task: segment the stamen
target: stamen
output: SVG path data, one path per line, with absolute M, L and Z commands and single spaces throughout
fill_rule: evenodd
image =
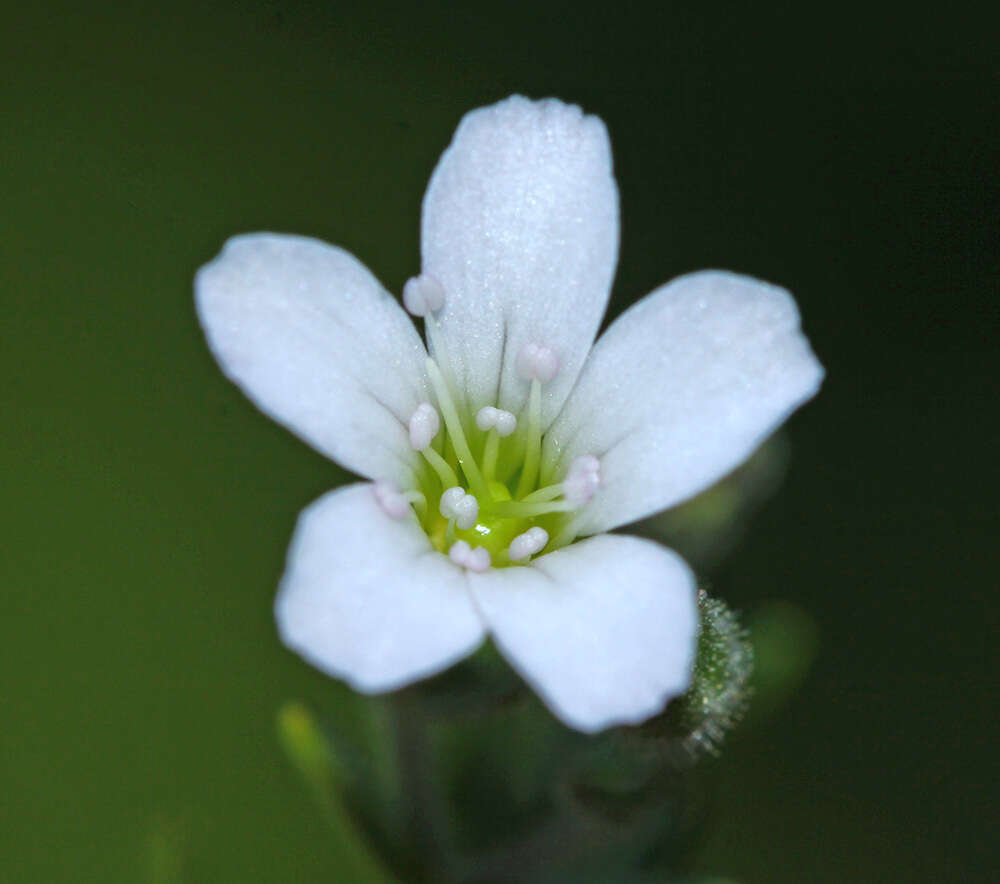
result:
M 403 303 L 406 310 L 413 315 L 423 317 L 430 313 L 438 312 L 444 306 L 445 294 L 440 283 L 433 277 L 426 274 L 422 274 L 408 280 L 404 286 L 403 293 Z
M 428 448 L 440 429 L 440 419 L 436 410 L 429 402 L 423 402 L 417 408 L 411 417 L 409 423 L 409 433 L 411 445 L 416 451 L 422 451 Z
M 477 495 L 489 501 L 490 497 L 489 492 L 465 438 L 458 414 L 440 370 L 433 359 L 427 359 L 426 366 L 450 437 L 461 467 L 470 485 Z
M 393 483 L 384 480 L 380 480 L 373 483 L 372 488 L 373 494 L 378 505 L 391 519 L 398 520 L 404 518 L 410 510 L 409 502 L 406 498 Z
M 489 406 L 485 406 L 478 411 L 476 418 L 476 425 L 482 432 L 495 429 L 499 437 L 508 437 L 516 430 L 517 424 L 516 418 L 511 412 Z
M 490 553 L 480 545 L 473 550 L 465 540 L 458 540 L 450 547 L 449 556 L 454 563 L 471 571 L 478 572 L 485 572 L 490 566 Z
M 543 487 L 521 498 L 520 503 L 534 503 L 552 500 L 564 495 L 566 502 L 574 508 L 579 508 L 587 504 L 600 484 L 600 461 L 593 455 L 580 455 L 572 461 L 567 476 L 563 482 Z
M 427 510 L 427 502 L 424 494 L 415 490 L 403 492 L 403 496 L 408 502 L 412 504 L 420 518 L 422 519 Z
M 514 433 L 517 427 L 517 418 L 510 412 L 499 408 L 495 425 L 495 429 L 498 435 L 502 438 L 508 437 Z
M 485 432 L 495 427 L 498 410 L 491 406 L 485 406 L 478 411 L 476 418 L 476 422 L 477 428 Z
M 546 383 L 550 381 L 555 377 L 559 366 L 558 357 L 550 348 L 534 342 L 530 342 L 522 346 L 516 358 L 516 368 L 520 377 L 525 380 L 536 380 Z
M 576 538 L 578 533 L 576 528 L 578 520 L 574 519 L 563 527 L 557 535 L 553 544 L 553 548 L 559 549 L 572 543 Z
M 551 513 L 562 512 L 571 512 L 577 508 L 565 501 L 530 502 L 518 501 L 497 501 L 489 504 L 483 508 L 490 514 L 495 516 L 513 518 L 533 518 Z
M 489 431 L 484 451 L 482 471 L 485 478 L 490 481 L 494 478 L 499 450 L 499 438 L 509 436 L 516 430 L 517 424 L 516 417 L 510 412 L 490 406 L 486 406 L 477 413 L 476 424 L 481 431 Z
M 546 486 L 531 493 L 522 498 L 520 502 L 529 503 L 547 501 L 552 500 L 563 495 L 564 492 L 563 483 L 557 483 L 557 484 Z
M 516 497 L 522 498 L 534 487 L 537 477 L 541 446 L 541 381 L 537 378 L 532 378 L 528 407 L 528 429 L 525 444 L 525 456 L 523 469 L 518 484 Z
M 458 478 L 454 470 L 434 448 L 429 446 L 420 452 L 434 470 L 443 487 L 448 488 L 458 485 Z
M 600 461 L 594 455 L 582 455 L 575 458 L 571 463 L 566 477 L 562 484 L 563 489 L 567 502 L 578 508 L 587 504 L 593 496 L 600 484 Z
M 490 568 L 491 562 L 489 551 L 480 546 L 473 549 L 467 558 L 466 565 L 467 569 L 479 573 L 485 572 Z
M 526 559 L 542 550 L 548 542 L 550 536 L 542 527 L 535 526 L 512 540 L 509 546 L 509 557 L 511 561 L 520 561 Z
M 495 427 L 489 431 L 484 451 L 483 460 L 483 474 L 487 480 L 494 480 L 499 451 L 499 435 Z
M 440 514 L 449 520 L 453 519 L 459 529 L 464 530 L 472 528 L 476 523 L 479 513 L 479 504 L 475 497 L 459 486 L 455 486 L 448 489 L 442 494 L 439 505 Z
M 437 411 L 430 403 L 424 402 L 419 405 L 411 417 L 409 423 L 409 435 L 411 446 L 423 455 L 435 472 L 444 487 L 450 487 L 458 484 L 458 480 L 453 469 L 430 444 L 440 431 L 440 418 Z

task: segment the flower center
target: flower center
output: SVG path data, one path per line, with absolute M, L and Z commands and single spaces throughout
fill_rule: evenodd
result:
M 424 459 L 414 488 L 401 490 L 386 482 L 375 482 L 374 493 L 382 509 L 392 518 L 401 519 L 412 509 L 433 546 L 461 566 L 476 571 L 527 563 L 532 556 L 567 545 L 574 540 L 573 513 L 588 503 L 600 483 L 599 459 L 589 455 L 574 458 L 565 475 L 551 484 L 541 485 L 539 469 L 543 439 L 541 420 L 542 387 L 556 376 L 559 366 L 557 355 L 541 343 L 528 343 L 517 354 L 516 368 L 520 377 L 530 383 L 528 399 L 520 415 L 490 405 L 472 414 L 460 406 L 436 360 L 427 358 L 426 367 L 436 403 L 422 402 L 409 419 L 410 444 Z M 412 278 L 404 289 L 404 304 L 411 313 L 426 317 L 425 328 L 435 353 L 443 353 L 433 314 L 443 306 L 445 296 L 439 284 L 428 276 Z

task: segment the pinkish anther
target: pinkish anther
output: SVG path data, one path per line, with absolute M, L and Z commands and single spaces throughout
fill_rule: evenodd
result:
M 403 303 L 406 310 L 413 315 L 422 317 L 430 313 L 436 312 L 442 308 L 445 300 L 445 293 L 440 283 L 430 275 L 422 274 L 408 280 L 403 289 Z
M 525 380 L 537 380 L 543 383 L 550 381 L 554 378 L 558 370 L 559 364 L 558 357 L 550 348 L 530 341 L 521 348 L 516 358 L 516 368 L 520 377 Z
M 392 519 L 399 520 L 405 517 L 410 510 L 409 501 L 392 482 L 380 480 L 373 483 L 372 488 L 373 494 L 380 508 Z
M 571 463 L 567 475 L 562 484 L 564 496 L 567 502 L 577 509 L 590 501 L 600 484 L 600 461 L 594 455 L 582 455 L 575 458 Z
M 489 551 L 480 546 L 473 549 L 465 540 L 458 540 L 451 547 L 449 551 L 449 557 L 456 564 L 474 572 L 483 572 L 490 568 L 491 561 Z

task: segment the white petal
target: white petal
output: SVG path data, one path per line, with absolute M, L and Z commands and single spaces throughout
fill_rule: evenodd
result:
M 469 583 L 477 603 L 501 651 L 562 721 L 581 731 L 594 732 L 615 724 L 638 723 L 658 713 L 669 699 L 683 692 L 689 684 L 698 627 L 695 581 L 690 571 L 676 554 L 652 542 L 624 536 L 598 536 L 535 559 L 530 566 L 495 569 L 481 575 L 470 575 Z
M 538 343 L 554 350 L 559 362 L 558 376 L 544 387 L 543 422 L 546 426 L 560 409 L 577 375 L 603 316 L 618 255 L 618 199 L 607 134 L 602 121 L 553 99 L 536 102 L 517 96 L 466 115 L 432 176 L 423 204 L 422 243 L 423 271 L 437 279 L 445 290 L 445 305 L 438 317 L 447 355 L 435 354 L 449 365 L 458 388 L 468 391 L 467 406 L 474 411 L 491 404 L 518 415 L 529 387 L 516 373 L 515 360 L 524 343 Z
M 379 508 L 371 485 L 362 483 L 330 492 L 303 511 L 295 532 L 275 608 L 279 631 L 285 644 L 326 673 L 343 679 L 362 692 L 380 692 L 394 689 L 444 669 L 477 648 L 485 633 L 469 594 L 464 572 L 431 547 L 412 514 L 402 520 L 393 520 Z
M 230 239 L 219 256 L 199 271 L 195 284 L 198 312 L 212 350 L 223 369 L 261 409 L 340 464 L 361 475 L 411 484 L 411 469 L 417 458 L 409 445 L 407 422 L 419 403 L 428 398 L 424 365 L 426 351 L 411 321 L 366 268 L 346 251 L 308 238 L 257 233 Z
M 601 485 L 577 522 L 581 534 L 605 531 L 676 504 L 701 491 L 736 467 L 800 405 L 816 393 L 824 373 L 800 330 L 798 310 L 786 290 L 732 273 L 708 271 L 681 277 L 665 285 L 624 313 L 597 342 L 569 401 L 547 436 L 543 460 L 546 478 L 565 470 L 575 455 L 589 454 L 600 457 Z

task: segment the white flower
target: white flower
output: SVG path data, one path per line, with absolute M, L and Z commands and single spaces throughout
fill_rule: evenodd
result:
M 650 541 L 604 532 L 682 502 L 731 471 L 820 386 L 822 370 L 801 333 L 794 299 L 782 289 L 728 272 L 700 272 L 667 283 L 626 312 L 591 347 L 609 296 L 618 250 L 618 200 L 606 130 L 600 120 L 557 101 L 514 98 L 467 114 L 433 174 L 422 208 L 422 274 L 407 283 L 402 298 L 409 312 L 424 317 L 427 349 L 412 321 L 362 264 L 341 249 L 300 237 L 260 234 L 234 238 L 196 277 L 197 308 L 211 347 L 223 370 L 266 412 L 332 459 L 371 481 L 332 491 L 305 509 L 298 523 L 275 609 L 282 639 L 311 663 L 367 693 L 391 690 L 444 669 L 476 648 L 487 634 L 560 719 L 584 732 L 647 719 L 688 686 L 698 630 L 694 578 L 678 555 Z

